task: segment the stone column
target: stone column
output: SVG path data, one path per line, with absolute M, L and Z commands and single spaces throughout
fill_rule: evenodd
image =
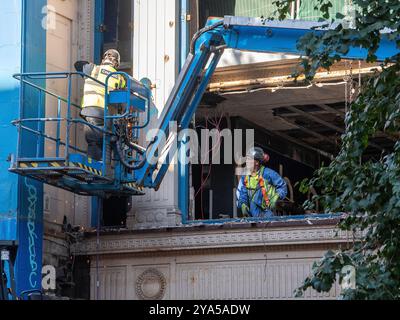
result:
M 134 41 L 133 76 L 139 80 L 144 77 L 149 78 L 156 87 L 153 91 L 154 101 L 157 108 L 153 114 L 155 120 L 160 115 L 177 78 L 179 58 L 178 41 L 178 14 L 179 8 L 176 0 L 150 0 L 146 1 L 134 0 Z M 146 196 L 133 197 L 133 210 L 128 214 L 127 224 L 129 228 L 148 228 L 164 226 L 174 226 L 180 223 L 180 213 L 178 209 L 178 191 L 177 166 L 171 166 L 158 192 L 151 190 L 146 190 Z M 154 128 L 154 120 L 150 126 Z

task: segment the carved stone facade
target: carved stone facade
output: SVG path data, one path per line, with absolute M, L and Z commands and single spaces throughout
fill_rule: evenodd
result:
M 353 237 L 346 233 L 336 229 L 334 220 L 309 220 L 274 223 L 260 223 L 256 224 L 240 223 L 211 226 L 193 226 L 141 231 L 129 231 L 114 233 L 103 233 L 97 250 L 95 235 L 88 235 L 86 240 L 75 248 L 78 255 L 89 255 L 91 262 L 91 298 L 95 300 L 97 274 L 99 279 L 99 299 L 270 299 L 294 299 L 294 291 L 311 271 L 312 263 L 320 258 L 327 249 L 350 245 Z M 341 291 L 337 284 L 328 294 L 319 294 L 313 291 L 308 291 L 303 298 L 312 299 L 336 298 Z M 99 261 L 97 269 L 95 262 L 98 254 Z

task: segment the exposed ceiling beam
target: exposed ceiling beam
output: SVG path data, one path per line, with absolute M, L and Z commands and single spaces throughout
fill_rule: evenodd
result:
M 281 111 L 280 112 L 279 116 L 283 116 L 289 118 L 294 118 L 299 116 L 300 115 L 296 112 L 295 114 L 294 112 L 290 113 L 285 113 Z M 312 114 L 317 115 L 315 114 L 321 115 L 325 115 L 332 114 L 332 112 L 320 110 L 318 111 L 309 111 L 310 113 L 312 112 Z M 282 107 L 275 109 L 274 108 L 275 114 L 277 110 L 284 108 L 288 109 L 288 107 L 286 105 L 285 107 Z M 306 112 L 307 111 L 302 111 L 304 112 Z M 301 111 L 303 110 L 299 110 Z
M 328 158 L 333 161 L 334 157 L 335 156 L 330 153 L 325 151 L 311 146 L 301 141 L 286 134 L 281 131 L 274 131 L 273 133 L 276 135 L 281 137 L 296 144 L 301 146 L 310 150 L 312 150 L 323 156 Z
M 286 122 L 289 124 L 296 126 L 298 129 L 304 132 L 317 138 L 330 143 L 336 146 L 336 144 L 335 140 L 323 135 L 309 129 L 296 123 L 296 122 L 281 116 L 275 116 Z
M 319 118 L 315 116 L 310 113 L 305 112 L 293 106 L 288 106 L 284 108 L 286 108 L 305 117 L 321 124 L 327 127 L 340 133 L 344 133 L 344 129 L 337 126 Z M 370 145 L 377 149 L 381 151 L 385 151 L 385 149 L 380 146 L 375 144 L 375 143 L 370 142 Z
M 317 105 L 326 111 L 340 115 L 344 120 L 345 115 L 345 111 L 343 110 L 338 110 L 327 105 L 323 104 L 319 104 Z M 394 142 L 396 142 L 398 141 L 398 137 L 396 137 L 384 132 L 379 132 L 377 133 L 376 133 L 375 137 L 381 137 L 386 138 Z
M 343 110 L 337 109 L 336 109 L 325 104 L 317 104 L 317 106 L 321 108 L 330 113 L 334 113 L 336 114 L 343 115 L 344 117 L 345 113 L 344 108 Z

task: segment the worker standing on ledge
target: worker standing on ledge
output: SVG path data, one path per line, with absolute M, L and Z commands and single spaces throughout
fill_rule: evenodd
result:
M 89 78 L 86 78 L 84 86 L 84 92 L 81 115 L 85 118 L 87 122 L 102 129 L 104 125 L 105 86 Z M 105 84 L 107 76 L 111 73 L 116 72 L 120 65 L 120 53 L 112 48 L 104 53 L 103 59 L 100 66 L 84 61 L 79 61 L 75 63 L 76 70 L 84 73 Z M 101 161 L 102 156 L 103 138 L 103 133 L 88 126 L 84 126 L 85 137 L 88 144 L 88 157 Z M 109 78 L 108 83 L 110 90 L 119 89 L 126 87 L 126 83 L 124 77 L 120 75 L 114 75 Z
M 246 158 L 246 167 L 250 174 L 246 176 L 242 176 L 239 182 L 237 193 L 237 205 L 241 210 L 244 217 L 270 217 L 273 215 L 272 211 L 275 207 L 277 200 L 286 198 L 287 192 L 287 185 L 283 178 L 275 171 L 264 166 L 269 161 L 269 157 L 260 147 L 253 147 L 248 152 Z

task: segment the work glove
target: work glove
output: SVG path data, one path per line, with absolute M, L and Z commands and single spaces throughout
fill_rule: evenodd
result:
M 90 63 L 87 61 L 78 61 L 76 62 L 75 62 L 74 66 L 76 70 L 76 71 L 81 72 L 83 72 L 85 64 L 86 65 Z
M 243 217 L 249 217 L 249 208 L 246 204 L 242 204 L 241 209 Z

